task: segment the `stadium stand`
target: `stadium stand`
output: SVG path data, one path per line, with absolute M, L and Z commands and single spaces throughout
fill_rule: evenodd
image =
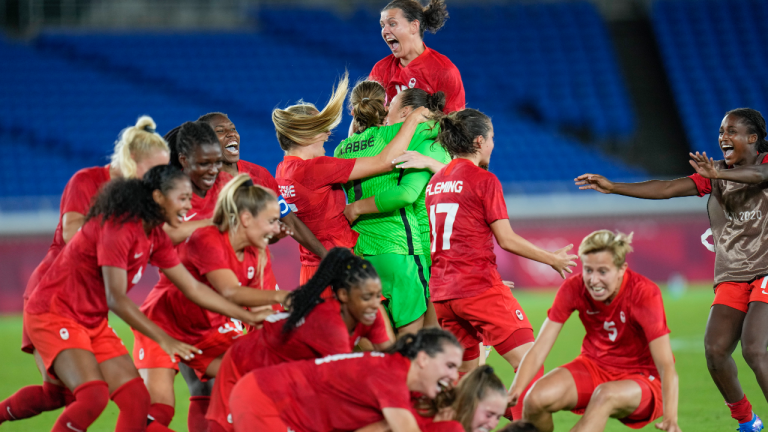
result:
M 706 151 L 717 160 L 723 157 L 717 142 L 717 131 L 725 111 L 739 107 L 750 107 L 768 114 L 768 81 L 764 75 L 768 67 L 768 2 L 759 0 L 730 1 L 726 0 L 684 1 L 661 0 L 655 3 L 652 16 L 654 29 L 679 112 L 683 120 L 691 147 L 695 151 Z

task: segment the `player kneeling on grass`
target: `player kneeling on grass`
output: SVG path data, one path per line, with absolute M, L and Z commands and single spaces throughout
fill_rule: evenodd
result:
M 653 282 L 629 269 L 624 257 L 630 250 L 631 236 L 603 230 L 591 233 L 580 244 L 579 253 L 583 266 L 582 274 L 567 279 L 558 291 L 553 304 L 533 346 L 524 357 L 509 393 L 510 404 L 516 404 L 525 388 L 544 362 L 565 322 L 576 309 L 586 330 L 580 355 L 573 361 L 552 371 L 535 383 L 525 399 L 523 417 L 543 431 L 553 431 L 552 413 L 566 409 L 584 415 L 571 431 L 603 431 L 610 416 L 633 428 L 641 428 L 663 415 L 665 420 L 655 425 L 659 429 L 672 432 L 680 431 L 677 421 L 678 382 L 660 290 Z

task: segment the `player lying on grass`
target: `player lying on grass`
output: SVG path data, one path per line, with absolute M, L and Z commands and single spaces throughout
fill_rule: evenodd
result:
M 676 197 L 710 195 L 707 206 L 714 241 L 715 261 L 715 296 L 710 312 L 704 336 L 705 355 L 709 372 L 742 432 L 759 431 L 763 429 L 762 420 L 755 414 L 739 382 L 737 368 L 732 354 L 740 341 L 744 359 L 753 371 L 764 396 L 768 399 L 768 331 L 768 294 L 765 289 L 768 283 L 768 248 L 765 216 L 768 212 L 768 143 L 766 139 L 766 122 L 762 115 L 754 109 L 741 108 L 728 111 L 720 124 L 719 145 L 723 153 L 723 160 L 715 162 L 703 155 L 691 155 L 696 173 L 688 177 L 667 181 L 652 180 L 640 183 L 614 183 L 602 176 L 594 174 L 583 174 L 575 180 L 580 189 L 593 189 L 602 192 L 648 199 L 666 199 Z
M 629 269 L 625 259 L 631 248 L 631 236 L 603 230 L 588 234 L 579 247 L 579 255 L 583 265 L 582 273 L 566 280 L 558 290 L 553 304 L 535 342 L 523 359 L 509 392 L 510 404 L 518 404 L 526 388 L 549 354 L 565 322 L 575 310 L 586 330 L 580 355 L 574 360 L 550 372 L 534 384 L 524 401 L 523 418 L 535 424 L 541 431 L 549 432 L 554 429 L 552 413 L 568 409 L 583 416 L 571 431 L 592 432 L 604 430 L 608 418 L 612 417 L 633 428 L 641 428 L 664 415 L 664 420 L 655 427 L 670 432 L 678 432 L 678 381 L 660 289 L 653 282 Z

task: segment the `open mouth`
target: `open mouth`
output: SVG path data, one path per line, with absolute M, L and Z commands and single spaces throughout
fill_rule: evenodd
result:
M 392 36 L 390 35 L 386 35 L 385 39 L 391 50 L 394 52 L 399 49 L 400 45 L 398 40 Z
M 602 295 L 606 292 L 606 288 L 604 287 L 596 287 L 592 286 L 591 288 L 590 286 L 591 291 L 597 296 L 601 296 Z
M 729 144 L 721 144 L 721 149 L 723 152 L 725 160 L 726 159 L 727 159 L 731 156 L 732 156 L 734 149 L 733 145 Z
M 239 155 L 239 144 L 236 140 L 232 139 L 234 140 L 229 141 L 225 147 L 225 149 L 229 154 L 234 155 Z
M 377 311 L 373 311 L 373 312 L 364 313 L 363 316 L 363 320 L 364 318 L 365 322 L 371 322 L 375 321 L 377 315 Z
M 446 389 L 450 388 L 450 379 L 444 378 L 440 380 L 439 380 L 436 386 L 437 392 L 438 393 L 439 393 Z
M 177 213 L 177 219 L 179 223 L 183 223 L 184 222 L 187 211 L 185 210 L 183 210 Z
M 212 187 L 214 185 L 216 178 L 214 177 L 204 177 L 200 180 L 209 188 Z

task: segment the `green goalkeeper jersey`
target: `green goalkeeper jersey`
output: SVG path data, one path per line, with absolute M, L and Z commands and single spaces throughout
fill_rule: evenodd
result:
M 420 255 L 429 254 L 429 245 L 423 245 L 421 236 L 422 230 L 413 205 L 407 205 L 399 209 L 380 213 L 361 215 L 352 228 L 360 234 L 354 252 L 363 255 L 379 255 L 383 254 Z M 341 142 L 334 151 L 334 156 L 346 159 L 377 156 L 400 130 L 402 123 L 395 125 L 369 128 L 361 133 L 355 134 Z M 374 196 L 397 186 L 409 175 L 424 175 L 418 170 L 396 170 L 364 179 L 351 181 L 344 185 L 345 192 L 350 203 Z M 435 157 L 431 152 L 436 151 L 445 154 L 440 145 L 431 145 L 440 129 L 432 122 L 419 124 L 409 146 L 409 150 L 414 150 L 442 161 L 443 155 L 439 154 Z M 427 178 L 422 187 L 426 186 Z

